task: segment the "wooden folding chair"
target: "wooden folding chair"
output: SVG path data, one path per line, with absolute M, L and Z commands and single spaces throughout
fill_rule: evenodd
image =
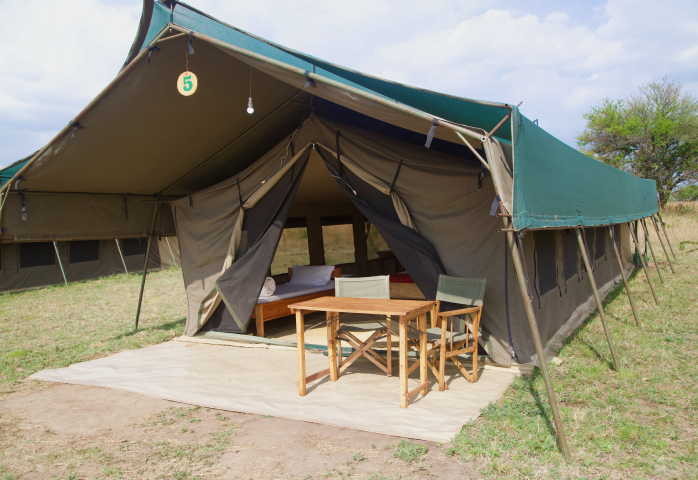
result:
M 477 351 L 478 335 L 486 283 L 486 279 L 467 279 L 440 275 L 437 290 L 436 300 L 438 301 L 437 312 L 441 306 L 441 302 L 467 306 L 467 308 L 439 312 L 437 316 L 431 318 L 432 328 L 427 329 L 427 340 L 432 346 L 427 353 L 427 365 L 439 381 L 439 390 L 442 391 L 448 388 L 445 382 L 445 368 L 446 360 L 451 360 L 469 382 L 474 382 L 478 381 L 478 360 Z M 473 372 L 471 376 L 457 358 L 457 356 L 472 353 Z M 410 334 L 410 340 L 414 343 L 417 338 L 417 334 Z
M 386 315 L 385 324 L 377 323 L 343 324 L 337 330 L 336 335 L 338 358 L 338 371 L 343 371 L 357 359 L 362 356 L 369 360 L 390 376 L 392 375 L 391 360 L 391 317 Z M 352 278 L 335 278 L 335 297 L 389 299 L 389 276 L 374 276 L 376 277 Z M 384 357 L 371 348 L 376 341 L 385 334 L 387 349 L 386 357 Z M 356 350 L 348 357 L 343 359 L 341 344 L 343 340 Z M 366 341 L 362 341 L 354 334 L 373 332 Z

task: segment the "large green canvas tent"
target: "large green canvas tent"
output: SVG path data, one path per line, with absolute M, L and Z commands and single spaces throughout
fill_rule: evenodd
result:
M 607 235 L 607 226 L 640 219 L 658 212 L 655 184 L 591 159 L 548 134 L 510 104 L 467 99 L 407 86 L 354 71 L 287 48 L 227 25 L 181 2 L 146 0 L 136 39 L 118 77 L 43 148 L 29 160 L 4 184 L 1 242 L 11 242 L 179 235 L 188 306 L 186 334 L 191 335 L 213 321 L 221 331 L 245 332 L 280 237 L 289 220 L 304 214 L 308 225 L 321 219 L 320 211 L 329 209 L 373 224 L 427 298 L 433 298 L 438 274 L 488 279 L 482 323 L 483 347 L 498 363 L 509 363 L 513 355 L 525 363 L 542 352 L 535 339 L 550 340 L 592 297 L 573 229 L 584 226 L 599 285 L 609 284 L 619 272 Z M 186 68 L 198 77 L 198 89 L 191 97 L 179 94 L 177 81 Z M 628 230 L 616 227 L 625 259 L 629 256 Z M 371 273 L 363 257 L 354 268 L 358 274 Z M 513 231 L 526 234 L 518 251 Z M 252 91 L 254 114 L 245 112 Z M 532 288 L 520 293 L 524 275 Z

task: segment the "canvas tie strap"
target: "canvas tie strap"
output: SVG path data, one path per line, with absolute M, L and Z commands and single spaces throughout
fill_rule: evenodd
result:
M 313 88 L 317 88 L 316 87 L 315 81 L 310 77 L 310 72 L 306 70 L 304 73 L 304 74 L 306 81 L 304 88 L 309 88 L 307 87 L 312 86 Z
M 405 160 L 401 159 L 397 168 L 395 176 L 390 188 L 390 194 L 392 195 L 396 182 L 400 172 L 402 166 L 404 161 Z
M 500 195 L 496 195 L 491 206 L 490 212 L 489 216 L 495 216 L 498 208 L 501 201 Z
M 128 209 L 127 194 L 124 194 L 123 196 L 125 211 L 125 219 L 128 220 Z
M 430 128 L 429 132 L 428 133 L 425 145 L 426 148 L 430 148 L 435 132 L 436 127 L 439 123 L 438 119 L 434 118 L 433 119 L 433 124 Z
M 152 46 L 151 48 L 150 46 L 146 48 L 149 52 L 148 56 L 147 63 L 150 64 L 150 58 L 153 52 L 158 52 L 161 50 L 160 47 L 156 46 Z
M 69 125 L 73 127 L 74 127 L 71 137 L 73 137 L 75 136 L 75 132 L 79 129 L 85 129 L 85 127 L 81 124 L 78 122 L 73 122 Z
M 523 264 L 524 271 L 527 288 L 527 294 L 529 298 L 529 302 L 533 300 L 533 297 L 531 292 L 527 266 L 526 264 L 522 240 L 524 233 L 523 231 L 519 231 L 517 235 L 518 246 L 520 251 L 520 254 Z
M 26 179 L 21 176 L 16 179 L 14 187 L 16 191 L 18 189 L 18 185 L 20 181 L 24 181 Z
M 192 31 L 190 31 L 190 38 L 188 42 L 188 53 L 191 54 L 195 54 L 192 44 L 194 36 L 194 32 Z
M 245 209 L 244 206 L 242 197 L 241 192 L 241 190 L 239 178 L 237 178 L 237 184 L 239 197 L 240 209 L 243 210 Z
M 26 197 L 25 193 L 28 190 L 24 189 L 20 191 L 21 197 L 21 214 L 22 212 L 21 219 L 24 221 L 28 220 L 27 219 L 26 208 Z
M 478 183 L 477 190 L 479 191 L 482 189 L 483 185 L 483 181 L 486 177 L 487 170 L 486 170 L 484 166 L 481 165 L 481 171 L 479 175 L 478 176 Z

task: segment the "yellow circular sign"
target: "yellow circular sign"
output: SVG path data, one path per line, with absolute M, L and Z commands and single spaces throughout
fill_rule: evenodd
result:
M 189 96 L 195 93 L 197 89 L 198 85 L 198 81 L 196 76 L 193 72 L 185 71 L 179 77 L 177 81 L 177 88 L 180 94 L 184 96 Z

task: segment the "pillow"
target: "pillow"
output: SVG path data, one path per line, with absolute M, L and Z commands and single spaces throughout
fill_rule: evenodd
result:
M 325 285 L 330 281 L 332 273 L 335 267 L 333 266 L 304 266 L 292 265 L 293 273 L 289 284 L 298 285 Z

